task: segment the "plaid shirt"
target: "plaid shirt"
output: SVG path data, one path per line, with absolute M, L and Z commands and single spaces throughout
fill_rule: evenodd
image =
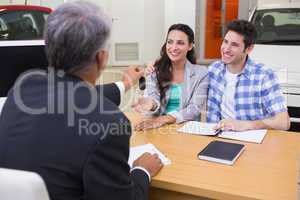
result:
M 235 104 L 234 106 L 236 114 L 236 120 L 259 120 L 271 117 L 280 112 L 287 111 L 286 103 L 281 91 L 278 79 L 274 72 L 272 70 L 265 67 L 261 64 L 254 63 L 249 57 L 241 74 L 239 74 L 234 97 L 235 99 Z M 222 61 L 217 61 L 210 65 L 208 70 L 209 72 L 209 85 L 207 122 L 218 122 L 221 118 L 221 106 L 223 93 L 225 89 L 226 83 L 225 76 L 226 66 Z

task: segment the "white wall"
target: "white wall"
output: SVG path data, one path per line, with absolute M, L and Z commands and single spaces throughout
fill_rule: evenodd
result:
M 0 3 L 0 5 L 9 5 L 10 3 L 10 1 L 8 0 L 1 0 Z
M 40 0 L 27 0 L 27 4 L 32 5 L 41 5 L 42 1 Z M 24 0 L 20 0 L 18 1 L 22 4 L 24 4 L 25 1 Z
M 115 65 L 139 64 L 143 63 L 142 59 L 144 44 L 144 1 L 138 0 L 111 0 L 112 4 L 111 5 L 111 15 L 114 19 L 113 24 L 113 30 L 111 40 L 112 38 L 112 54 L 110 55 L 112 58 L 112 64 Z M 139 43 L 139 60 L 135 61 L 130 61 L 126 62 L 122 61 L 115 61 L 114 49 L 115 43 Z
M 92 2 L 97 5 L 101 7 L 102 7 L 103 10 L 107 12 L 111 11 L 110 10 L 111 4 L 111 0 L 86 0 Z M 64 0 L 66 2 L 79 1 L 77 0 Z M 50 2 L 53 0 L 43 0 L 46 1 Z M 63 0 L 60 0 L 61 1 L 63 2 Z M 58 1 L 59 1 L 59 0 L 55 0 Z
M 167 32 L 169 26 L 175 23 L 184 23 L 188 25 L 194 30 L 195 30 L 195 1 L 197 0 L 165 0 L 165 32 Z
M 15 4 L 25 5 L 25 0 L 0 0 L 0 5 L 6 5 L 13 4 L 17 5 Z M 41 1 L 42 0 L 27 0 L 27 4 L 30 5 L 28 4 L 33 5 L 40 5 Z
M 144 46 L 143 59 L 145 63 L 147 63 L 151 61 L 153 61 L 158 58 L 160 51 L 161 47 L 165 40 L 165 18 L 164 20 L 165 5 L 164 0 L 145 0 L 144 9 L 145 9 L 144 14 Z
M 39 5 L 48 7 L 53 8 L 58 7 L 56 6 L 64 2 L 64 0 L 27 0 L 27 4 L 30 5 Z M 21 5 L 25 5 L 25 0 L 0 0 L 0 5 L 11 5 L 9 4 L 15 5 L 19 4 Z
M 136 0 L 111 0 L 111 15 L 115 18 L 113 26 L 113 34 L 112 39 L 113 43 L 120 42 L 139 42 L 139 52 L 140 58 L 138 61 L 128 62 L 118 62 L 114 61 L 114 49 L 112 49 L 111 60 L 113 65 L 122 65 L 126 63 L 132 63 L 143 64 L 156 59 L 159 55 L 160 49 L 165 39 L 167 30 L 168 30 L 169 26 L 175 23 L 184 23 L 189 25 L 195 31 L 195 0 Z
M 65 1 L 62 0 L 41 0 L 40 5 L 43 6 L 49 7 L 53 9 L 54 9 L 59 5 Z
M 239 0 L 238 17 L 239 19 L 243 19 L 248 20 L 251 13 L 256 6 L 258 1 L 259 0 Z
M 24 6 L 25 0 L 12 0 L 9 2 L 13 2 L 15 4 L 23 4 Z

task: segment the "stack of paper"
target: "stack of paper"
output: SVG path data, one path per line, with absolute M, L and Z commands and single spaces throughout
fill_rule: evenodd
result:
M 152 144 L 150 143 L 147 144 L 138 146 L 130 148 L 130 152 L 128 161 L 128 165 L 129 164 L 131 168 L 134 161 L 135 160 L 143 154 L 147 152 L 151 154 L 158 154 L 159 157 L 164 165 L 168 165 L 172 163 L 171 162 L 170 159 L 169 159 Z

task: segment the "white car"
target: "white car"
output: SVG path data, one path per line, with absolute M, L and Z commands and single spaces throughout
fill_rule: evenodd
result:
M 258 32 L 258 36 L 256 44 L 250 56 L 256 61 L 272 68 L 278 76 L 282 87 L 283 92 L 286 98 L 292 123 L 292 129 L 300 131 L 300 3 L 293 2 L 293 3 L 268 4 L 258 6 L 251 15 L 250 20 L 256 27 Z

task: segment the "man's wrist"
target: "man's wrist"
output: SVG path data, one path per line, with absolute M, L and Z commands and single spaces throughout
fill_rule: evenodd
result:
M 244 130 L 251 130 L 260 129 L 264 128 L 264 124 L 263 121 L 259 120 L 254 120 L 256 121 L 243 121 L 243 124 L 240 125 L 242 126 Z
M 249 126 L 248 125 L 249 129 L 250 130 L 261 129 L 266 128 L 266 127 L 265 123 L 261 120 L 257 120 L 253 121 L 250 121 L 248 122 Z
M 142 170 L 147 176 L 150 183 L 151 181 L 151 176 L 149 172 L 143 167 L 139 166 L 137 166 L 133 167 L 130 171 L 131 172 L 135 170 Z
M 121 82 L 123 82 L 125 89 L 125 91 L 128 91 L 131 87 L 131 85 L 129 81 L 128 80 L 124 80 Z
M 119 90 L 120 94 L 120 101 L 121 103 L 125 94 L 125 89 L 126 91 L 125 86 L 125 85 L 123 81 L 119 81 L 115 82 L 115 83 Z

